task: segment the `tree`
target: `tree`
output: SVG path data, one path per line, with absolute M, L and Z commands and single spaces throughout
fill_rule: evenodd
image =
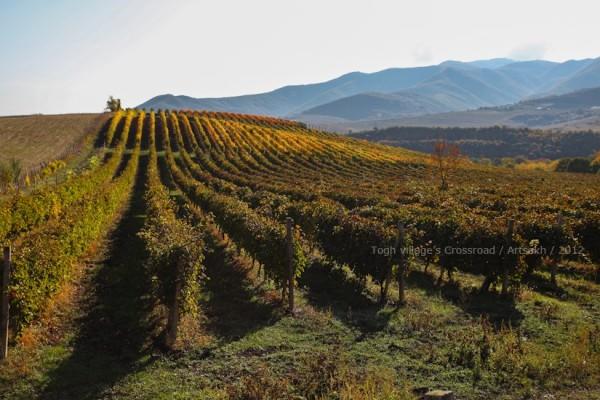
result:
M 434 144 L 434 148 L 431 157 L 433 163 L 440 181 L 440 190 L 448 190 L 448 179 L 451 173 L 456 170 L 462 160 L 462 156 L 458 145 L 449 143 L 444 140 L 439 140 Z
M 588 173 L 593 172 L 593 163 L 589 159 L 583 158 L 564 158 L 559 161 L 556 167 L 555 171 L 558 172 Z
M 591 173 L 590 160 L 583 158 L 573 158 L 569 164 L 568 168 L 568 172 L 583 173 Z
M 106 106 L 105 110 L 107 110 L 111 112 L 114 112 L 122 110 L 121 101 L 120 99 L 117 99 L 112 96 L 110 96 L 106 103 Z

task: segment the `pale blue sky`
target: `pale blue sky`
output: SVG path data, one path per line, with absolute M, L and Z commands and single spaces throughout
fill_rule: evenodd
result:
M 351 71 L 371 72 L 391 67 L 426 65 L 450 59 L 467 60 L 508 56 L 524 59 L 543 58 L 559 61 L 576 58 L 600 57 L 599 3 L 587 0 L 553 2 L 537 0 L 484 1 L 480 0 L 305 0 L 301 1 L 267 0 L 169 1 L 142 0 L 68 1 L 0 0 L 0 115 L 100 111 L 108 95 L 120 96 L 126 106 L 134 106 L 158 94 L 171 93 L 197 97 L 226 96 L 267 91 L 283 85 L 323 81 Z

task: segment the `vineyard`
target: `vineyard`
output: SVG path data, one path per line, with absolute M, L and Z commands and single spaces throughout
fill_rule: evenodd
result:
M 229 113 L 126 110 L 114 113 L 98 136 L 100 162 L 88 163 L 66 180 L 7 197 L 0 201 L 0 242 L 10 248 L 11 273 L 7 291 L 10 305 L 8 358 L 0 370 L 0 385 L 10 398 L 212 398 L 253 399 L 282 398 L 415 399 L 429 389 L 450 389 L 461 399 L 581 398 L 600 398 L 600 176 L 509 170 L 462 161 L 448 176 L 448 189 L 440 189 L 439 168 L 429 155 L 313 130 L 293 121 Z M 82 285 L 93 289 L 95 303 L 82 319 L 83 328 L 67 339 L 47 328 L 58 298 L 85 274 L 78 265 L 94 256 L 106 237 L 112 241 L 94 279 Z M 92 385 L 85 378 L 99 372 Z
M 14 158 L 23 160 L 23 172 L 33 175 L 42 169 L 53 160 L 62 160 L 70 158 L 76 154 L 85 155 L 85 151 L 82 151 L 88 140 L 93 141 L 97 135 L 97 133 L 110 117 L 102 114 L 67 114 L 62 115 L 11 117 L 0 117 L 0 163 L 7 162 Z

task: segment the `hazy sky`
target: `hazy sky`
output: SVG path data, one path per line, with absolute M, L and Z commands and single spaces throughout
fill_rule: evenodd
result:
M 559 61 L 576 58 L 600 57 L 600 3 L 588 0 L 553 1 L 523 0 L 486 1 L 482 0 L 361 0 L 274 0 L 156 1 L 152 0 L 54 1 L 0 0 L 0 115 L 100 111 L 108 95 L 120 96 L 126 106 L 135 106 L 155 95 L 167 93 L 204 97 L 217 97 L 268 91 L 283 85 L 323 81 L 351 71 L 371 72 L 391 67 L 426 65 L 450 59 L 467 60 L 509 56 L 520 59 L 542 58 Z

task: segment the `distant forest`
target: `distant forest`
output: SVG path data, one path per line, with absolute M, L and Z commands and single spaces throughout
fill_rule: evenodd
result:
M 443 128 L 421 127 L 395 127 L 350 134 L 349 136 L 389 145 L 402 147 L 423 152 L 431 152 L 436 141 L 442 139 L 459 145 L 462 153 L 472 158 L 487 158 L 495 160 L 508 157 L 513 158 L 521 158 L 530 160 L 545 159 L 553 160 L 570 157 L 590 157 L 600 150 L 600 132 L 586 131 L 566 132 L 533 130 L 525 128 L 516 128 L 495 126 L 484 128 Z

